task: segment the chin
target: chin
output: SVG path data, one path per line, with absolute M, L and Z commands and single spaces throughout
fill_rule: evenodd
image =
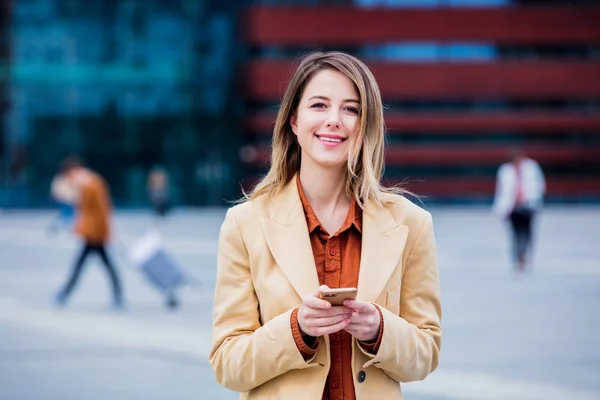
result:
M 343 160 L 335 159 L 337 160 L 325 159 L 318 159 L 317 161 L 316 159 L 316 164 L 320 167 L 330 169 L 344 169 L 347 163 L 347 160 Z

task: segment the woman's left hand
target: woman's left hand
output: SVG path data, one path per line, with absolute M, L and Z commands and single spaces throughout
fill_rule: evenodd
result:
M 380 314 L 376 307 L 371 303 L 355 300 L 345 300 L 344 306 L 353 310 L 352 316 L 350 319 L 350 324 L 344 329 L 358 340 L 366 342 L 370 342 L 375 341 L 378 337 L 381 323 Z

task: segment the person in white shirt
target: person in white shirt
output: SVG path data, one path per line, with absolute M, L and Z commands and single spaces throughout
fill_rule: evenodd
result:
M 524 271 L 532 253 L 532 221 L 542 205 L 546 187 L 543 171 L 536 161 L 528 157 L 521 151 L 513 151 L 512 160 L 501 165 L 497 174 L 496 190 L 493 205 L 493 211 L 502 218 L 509 222 L 513 236 L 513 254 L 516 268 L 520 271 Z

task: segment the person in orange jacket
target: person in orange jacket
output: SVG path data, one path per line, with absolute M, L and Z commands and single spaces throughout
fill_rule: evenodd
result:
M 60 173 L 68 179 L 79 191 L 77 207 L 77 217 L 74 227 L 75 233 L 83 239 L 83 247 L 76 261 L 69 278 L 57 296 L 56 301 L 59 306 L 65 306 L 68 299 L 79 279 L 88 255 L 95 253 L 100 256 L 107 271 L 111 282 L 113 295 L 113 308 L 123 308 L 121 284 L 115 268 L 106 251 L 106 246 L 110 238 L 112 205 L 108 186 L 106 182 L 99 174 L 86 168 L 79 158 L 71 156 L 63 161 L 60 166 Z

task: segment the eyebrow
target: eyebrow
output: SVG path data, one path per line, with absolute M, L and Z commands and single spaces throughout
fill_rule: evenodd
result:
M 308 100 L 318 99 L 330 101 L 329 97 L 317 95 L 309 98 Z M 345 102 L 350 102 L 359 103 L 359 100 L 355 99 L 346 99 L 342 101 Z

